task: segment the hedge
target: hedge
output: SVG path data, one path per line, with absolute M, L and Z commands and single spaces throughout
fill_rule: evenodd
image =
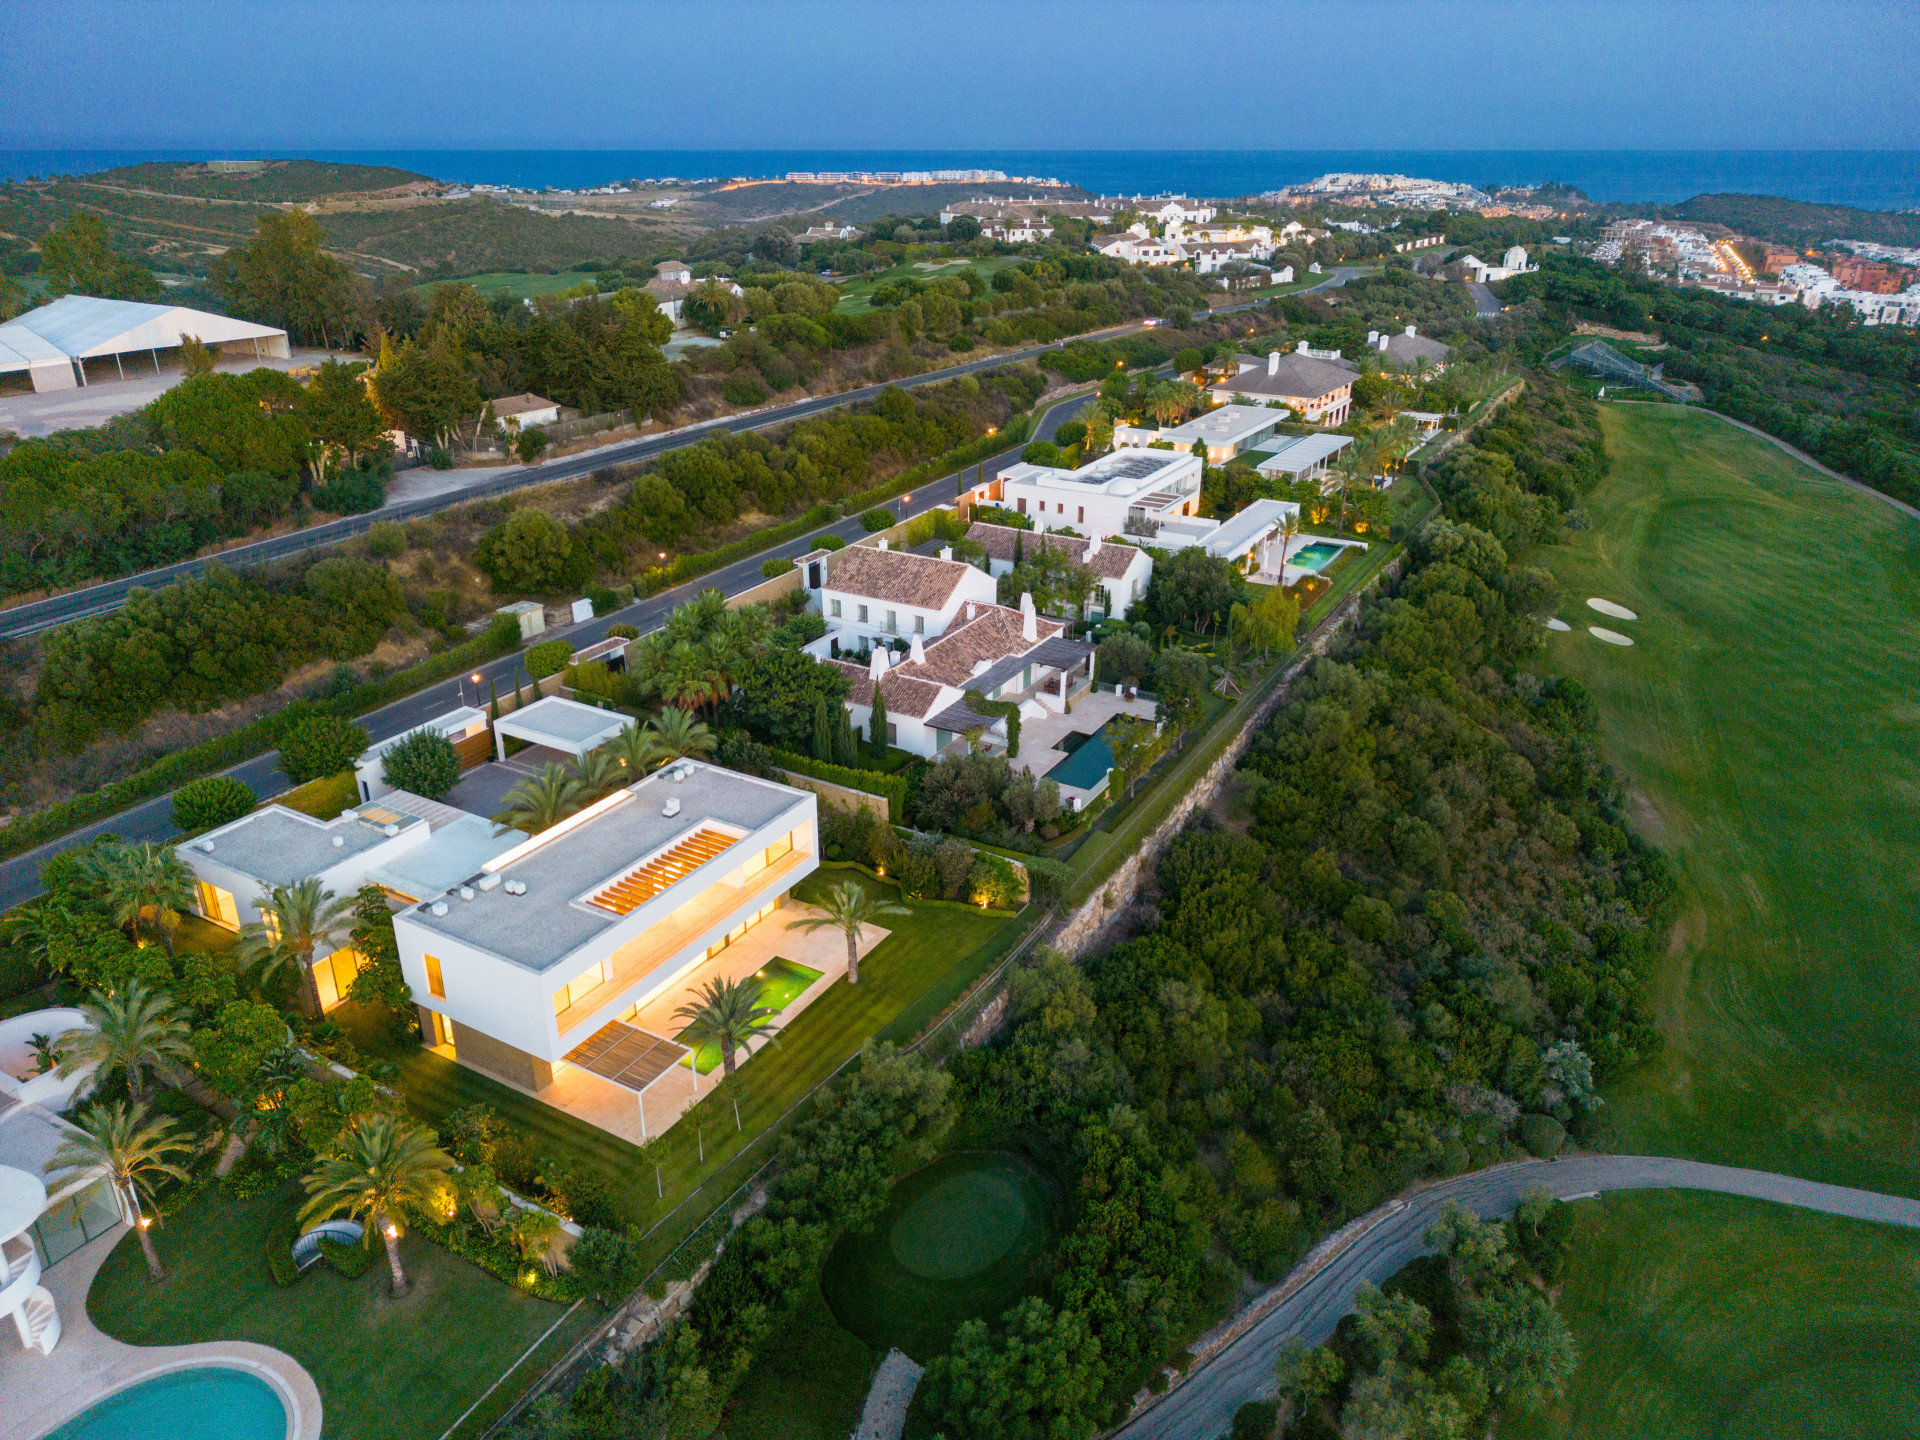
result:
M 318 1243 L 319 1252 L 329 1265 L 345 1278 L 356 1279 L 364 1275 L 374 1262 L 376 1252 L 369 1243 L 346 1244 L 323 1234 Z
M 301 1277 L 301 1271 L 292 1254 L 292 1246 L 298 1235 L 294 1221 L 290 1217 L 274 1225 L 270 1231 L 266 1242 L 265 1255 L 269 1276 L 275 1285 L 282 1288 L 290 1287 Z
M 773 753 L 775 765 L 829 783 L 887 799 L 890 822 L 900 823 L 907 811 L 908 783 L 904 776 L 850 768 L 820 761 L 776 748 Z
M 510 617 L 502 617 L 482 635 L 380 680 L 369 682 L 328 701 L 299 700 L 232 733 L 164 757 L 131 776 L 19 820 L 0 830 L 0 859 L 9 858 L 170 791 L 192 779 L 235 766 L 275 748 L 284 732 L 301 720 L 326 713 L 351 717 L 382 707 L 390 701 L 463 672 L 476 663 L 518 648 L 519 631 Z
M 1000 433 L 983 435 L 972 442 L 924 462 L 871 489 L 845 498 L 839 511 L 828 505 L 816 506 L 798 519 L 774 526 L 704 553 L 676 556 L 668 565 L 645 570 L 638 583 L 649 597 L 772 547 L 798 538 L 833 521 L 839 513 L 859 511 L 906 493 L 950 468 L 961 469 L 1023 439 L 1033 423 L 1033 416 L 1023 412 L 1016 414 Z
M 585 1297 L 585 1284 L 566 1271 L 550 1276 L 539 1260 L 523 1260 L 505 1240 L 491 1240 L 458 1222 L 442 1224 L 428 1218 L 418 1218 L 413 1225 L 414 1232 L 431 1240 L 451 1253 L 471 1261 L 497 1278 L 523 1291 L 547 1300 L 568 1303 Z

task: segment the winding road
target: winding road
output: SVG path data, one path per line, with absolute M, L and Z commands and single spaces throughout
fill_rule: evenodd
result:
M 1661 1157 L 1582 1154 L 1551 1161 L 1524 1161 L 1502 1165 L 1411 1189 L 1347 1228 L 1348 1242 L 1330 1259 L 1310 1259 L 1268 1295 L 1285 1295 L 1276 1306 L 1155 1404 L 1116 1431 L 1119 1440 L 1207 1440 L 1226 1433 L 1239 1406 L 1273 1394 L 1273 1364 L 1286 1340 L 1297 1335 L 1310 1345 L 1324 1342 L 1352 1306 L 1356 1289 L 1364 1280 L 1378 1285 L 1428 1249 L 1422 1236 L 1450 1200 L 1489 1218 L 1509 1214 L 1528 1187 L 1544 1183 L 1561 1199 L 1586 1198 L 1602 1191 L 1679 1188 L 1745 1196 L 1857 1219 L 1920 1228 L 1920 1200 L 1822 1184 L 1782 1175 Z

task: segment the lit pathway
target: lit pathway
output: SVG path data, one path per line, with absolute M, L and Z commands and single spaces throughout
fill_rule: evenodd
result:
M 1577 1155 L 1554 1161 L 1526 1161 L 1498 1166 L 1411 1189 L 1341 1232 L 1343 1244 L 1324 1247 L 1252 1308 L 1272 1307 L 1152 1406 L 1118 1431 L 1123 1440 L 1209 1440 L 1228 1431 L 1238 1406 L 1273 1394 L 1272 1366 L 1286 1339 L 1297 1335 L 1310 1344 L 1322 1343 L 1351 1307 L 1360 1282 L 1381 1283 L 1427 1249 L 1422 1237 L 1449 1199 L 1488 1217 L 1508 1215 L 1529 1186 L 1546 1183 L 1561 1198 L 1585 1197 L 1606 1190 L 1683 1188 L 1746 1196 L 1858 1219 L 1920 1228 L 1920 1200 L 1816 1183 L 1782 1175 L 1659 1157 Z

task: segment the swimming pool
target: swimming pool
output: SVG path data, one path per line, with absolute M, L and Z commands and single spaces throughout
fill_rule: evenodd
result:
M 1110 719 L 1098 730 L 1078 741 L 1063 758 L 1048 771 L 1044 777 L 1062 785 L 1081 790 L 1092 790 L 1098 786 L 1112 765 L 1112 758 L 1105 732 L 1114 721 Z M 1063 740 L 1060 749 L 1068 748 Z
M 275 1390 L 264 1380 L 240 1370 L 218 1366 L 175 1371 L 121 1391 L 87 1410 L 52 1433 L 47 1440 L 285 1440 L 288 1427 L 287 1413 Z
M 783 1011 L 825 973 L 780 957 L 776 957 L 754 975 L 762 984 L 756 1004 L 764 1008 Z M 717 1043 L 709 1041 L 695 1047 L 691 1058 L 702 1075 L 711 1073 L 723 1060 Z
M 1346 547 L 1323 543 L 1308 545 L 1289 554 L 1286 564 L 1315 574 L 1323 569 L 1342 553 Z

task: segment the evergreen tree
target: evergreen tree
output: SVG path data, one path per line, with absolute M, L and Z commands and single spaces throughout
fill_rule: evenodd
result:
M 516 711 L 523 707 L 525 703 L 522 692 L 520 671 L 517 665 L 514 677 L 514 694 Z
M 500 705 L 497 690 L 497 682 L 491 678 L 489 684 L 489 695 L 490 699 L 489 708 L 490 718 L 493 723 L 497 724 L 501 717 Z
M 824 696 L 818 696 L 815 702 L 812 747 L 815 758 L 831 764 L 834 758 L 833 735 L 827 702 Z
M 836 762 L 849 768 L 858 768 L 858 750 L 849 712 L 843 707 L 836 707 Z
M 873 690 L 871 719 L 869 729 L 869 746 L 871 753 L 876 760 L 884 760 L 888 749 L 888 717 L 882 687 L 876 683 Z

